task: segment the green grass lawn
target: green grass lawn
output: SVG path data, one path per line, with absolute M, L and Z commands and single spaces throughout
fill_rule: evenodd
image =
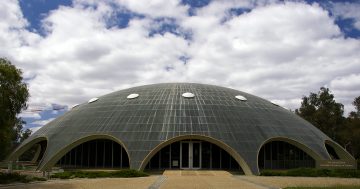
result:
M 331 187 L 287 187 L 283 189 L 360 189 L 360 186 L 335 186 Z

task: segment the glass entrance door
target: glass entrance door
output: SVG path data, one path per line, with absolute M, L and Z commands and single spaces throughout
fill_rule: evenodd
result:
M 187 141 L 183 141 L 185 142 L 181 142 L 180 151 L 181 155 L 179 156 L 181 157 L 180 164 L 181 162 L 180 167 L 182 169 L 200 169 L 201 167 L 201 143 L 199 142 Z
M 180 161 L 180 168 L 183 169 L 189 169 L 190 167 L 189 161 L 190 157 L 190 153 L 189 152 L 190 150 L 189 145 L 190 147 L 190 142 L 181 142 L 180 151 L 181 154 L 180 155 L 181 160 Z
M 200 158 L 201 154 L 201 143 L 199 142 L 192 142 L 192 168 L 195 169 L 200 169 L 201 167 L 201 156 Z

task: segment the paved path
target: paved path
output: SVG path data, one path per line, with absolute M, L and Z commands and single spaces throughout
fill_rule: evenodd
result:
M 274 189 L 283 188 L 289 186 L 323 186 L 346 185 L 355 185 L 360 186 L 360 179 L 337 178 L 315 177 L 317 178 L 305 177 L 267 177 L 255 176 L 233 175 L 225 171 L 201 171 L 171 170 L 167 170 L 161 175 L 157 175 L 148 177 L 134 178 L 109 178 L 87 179 L 52 180 L 44 182 L 25 184 L 20 184 L 9 186 L 0 185 L 0 189 L 83 189 L 129 189 L 133 188 L 138 189 L 178 189 L 182 188 L 191 189 L 263 189 Z
M 269 187 L 273 187 L 282 188 L 292 186 L 292 187 L 301 186 L 325 187 L 329 186 L 340 185 L 356 186 L 360 186 L 360 179 L 358 178 L 345 178 L 323 177 L 280 177 L 276 176 L 272 177 L 266 176 L 267 177 L 261 176 L 236 176 L 234 177 L 239 177 L 250 182 L 255 182 Z
M 209 188 L 214 189 L 216 188 L 221 189 L 225 188 L 228 189 L 269 189 L 271 188 L 261 184 L 257 184 L 256 182 L 251 182 L 246 180 L 240 179 L 225 171 L 191 171 L 177 170 L 175 171 L 165 171 L 163 175 L 167 177 L 165 181 L 161 186 L 160 189 L 180 189 L 184 188 L 189 189 L 205 189 Z

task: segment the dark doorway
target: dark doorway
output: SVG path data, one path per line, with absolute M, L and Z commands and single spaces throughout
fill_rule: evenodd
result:
M 145 169 L 152 170 L 177 169 L 207 169 L 214 170 L 212 169 L 231 170 L 242 171 L 241 167 L 231 155 L 222 149 L 218 146 L 209 142 L 196 140 L 185 140 L 181 141 L 175 142 L 163 148 L 152 157 L 148 163 Z

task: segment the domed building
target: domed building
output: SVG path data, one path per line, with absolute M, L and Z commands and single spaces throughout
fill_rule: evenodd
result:
M 97 168 L 129 168 L 141 170 L 148 169 L 152 170 L 171 169 L 207 169 L 242 170 L 246 175 L 259 174 L 260 169 L 287 169 L 301 167 L 324 167 L 355 168 L 355 159 L 339 145 L 311 124 L 290 111 L 268 101 L 253 95 L 232 89 L 211 85 L 188 83 L 166 83 L 141 86 L 118 91 L 96 98 L 91 99 L 87 102 L 74 107 L 63 115 L 42 127 L 25 141 L 10 155 L 9 160 L 15 161 L 26 151 L 37 145 L 37 150 L 33 161 L 38 163 L 38 170 L 46 171 L 50 170 L 55 166 L 74 169 Z

